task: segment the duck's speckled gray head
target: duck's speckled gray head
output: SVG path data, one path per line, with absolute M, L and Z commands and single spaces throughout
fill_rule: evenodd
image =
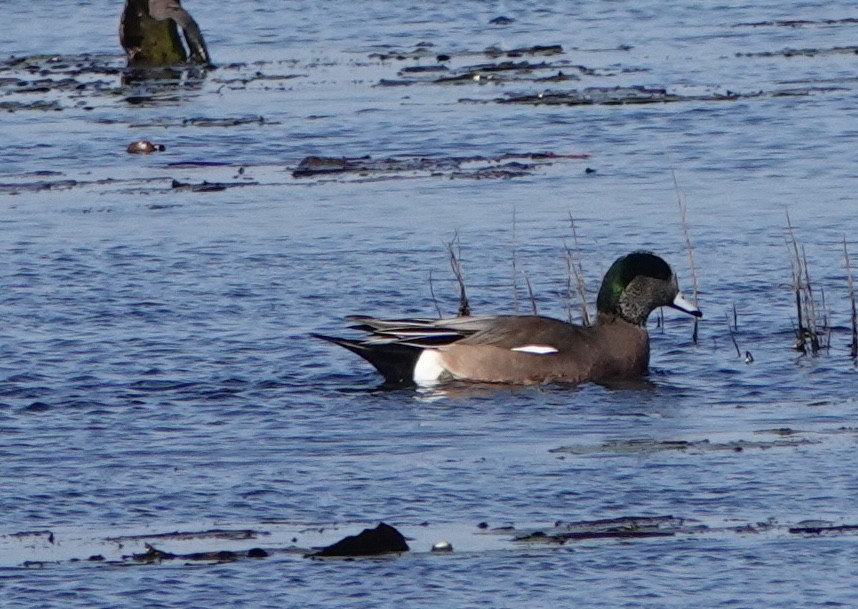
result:
M 597 308 L 599 312 L 617 316 L 635 325 L 644 325 L 653 309 L 663 306 L 669 306 L 698 317 L 703 315 L 696 307 L 683 298 L 678 286 L 676 277 L 670 267 L 662 258 L 649 252 L 640 251 L 631 253 L 616 260 L 606 273 L 597 298 Z

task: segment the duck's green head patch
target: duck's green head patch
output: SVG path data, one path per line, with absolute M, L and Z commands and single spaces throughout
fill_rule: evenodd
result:
M 668 286 L 675 285 L 671 268 L 663 259 L 649 252 L 640 251 L 629 254 L 618 259 L 614 262 L 606 274 L 597 297 L 597 309 L 602 312 L 618 314 L 624 314 L 621 305 L 625 299 L 623 295 L 630 284 L 638 277 L 648 278 L 652 281 L 635 282 L 647 284 L 651 282 Z M 655 307 L 664 304 L 659 302 Z M 649 295 L 640 294 L 645 298 Z

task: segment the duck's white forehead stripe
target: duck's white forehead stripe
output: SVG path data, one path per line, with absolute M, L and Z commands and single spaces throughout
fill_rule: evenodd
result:
M 547 345 L 525 345 L 520 347 L 515 347 L 511 349 L 512 351 L 543 355 L 553 354 L 558 352 L 557 348 Z

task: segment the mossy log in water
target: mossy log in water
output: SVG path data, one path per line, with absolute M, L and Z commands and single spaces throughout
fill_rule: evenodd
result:
M 200 64 L 210 64 L 210 58 L 204 39 L 197 23 L 181 6 L 179 0 L 126 0 L 120 23 L 120 41 L 126 53 L 129 66 L 166 66 L 189 62 Z M 186 50 L 178 33 L 180 26 L 189 50 Z

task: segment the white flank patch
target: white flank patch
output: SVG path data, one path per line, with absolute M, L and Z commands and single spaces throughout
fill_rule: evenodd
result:
M 417 361 L 413 373 L 413 381 L 418 384 L 429 384 L 437 382 L 446 371 L 440 361 L 440 352 L 429 349 L 424 349 Z
M 557 348 L 547 345 L 524 345 L 526 346 L 516 347 L 511 349 L 512 351 L 528 353 L 542 355 L 554 354 L 558 352 Z

